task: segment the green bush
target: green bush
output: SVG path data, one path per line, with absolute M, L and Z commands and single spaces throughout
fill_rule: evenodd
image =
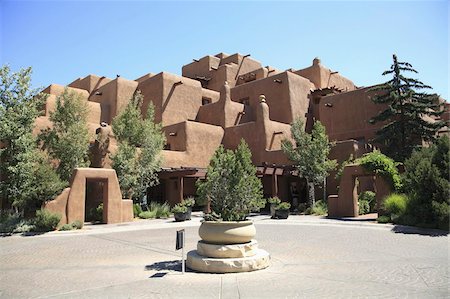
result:
M 272 204 L 277 205 L 281 203 L 281 200 L 276 196 L 274 197 L 268 198 L 267 202 L 270 204 Z
M 366 154 L 359 158 L 355 160 L 355 163 L 361 165 L 366 169 L 380 175 L 390 182 L 392 187 L 396 190 L 401 190 L 402 186 L 402 182 L 397 167 L 398 163 L 376 150 Z
M 61 215 L 59 214 L 53 213 L 47 210 L 43 209 L 36 211 L 36 216 L 33 221 L 34 222 L 35 230 L 41 232 L 52 231 L 56 229 L 61 219 Z
M 377 222 L 380 223 L 389 223 L 391 220 L 389 216 L 383 215 L 384 216 L 380 216 L 377 218 Z
M 408 206 L 408 199 L 407 195 L 394 193 L 390 195 L 384 200 L 384 207 L 386 211 L 390 216 L 390 217 L 393 222 L 397 222 L 398 219 L 402 218 L 405 214 L 407 210 Z
M 172 213 L 186 213 L 188 209 L 187 206 L 181 203 L 177 204 L 172 208 Z
M 306 212 L 308 208 L 308 207 L 307 203 L 301 203 L 299 204 L 298 205 L 298 212 L 302 213 L 306 213 Z
M 315 202 L 315 203 L 310 210 L 311 214 L 316 215 L 324 215 L 328 213 L 328 209 L 327 204 L 325 201 L 319 200 Z
M 141 204 L 136 203 L 134 204 L 133 205 L 133 211 L 134 217 L 138 217 L 140 213 L 144 212 L 143 211 L 140 205 Z
M 140 217 L 138 218 L 147 219 L 152 219 L 156 217 L 156 212 L 158 211 L 154 210 L 152 211 L 147 211 L 141 212 L 138 216 Z
M 282 202 L 278 204 L 275 208 L 277 210 L 289 210 L 291 206 L 292 205 L 288 202 Z
M 66 224 L 62 225 L 59 229 L 59 231 L 67 231 L 72 230 L 75 228 L 70 224 Z
M 195 201 L 194 197 L 190 196 L 191 197 L 187 197 L 185 200 L 184 198 L 183 204 L 184 206 L 189 207 L 193 207 L 195 205 Z
M 374 192 L 370 191 L 365 191 L 361 193 L 360 193 L 358 197 L 358 199 L 359 201 L 364 200 L 368 202 L 369 204 L 369 212 L 374 212 L 376 209 L 376 195 Z
M 359 215 L 364 215 L 370 213 L 370 205 L 369 201 L 365 200 L 360 200 L 358 201 L 359 211 Z
M 95 223 L 96 222 L 102 222 L 103 220 L 103 203 L 101 203 L 95 208 L 90 209 L 89 215 L 90 215 L 91 222 Z
M 154 211 L 155 213 L 155 217 L 158 218 L 166 218 L 170 216 L 170 207 L 168 203 L 166 202 L 165 202 L 162 204 L 155 202 L 150 202 L 149 209 L 149 211 Z
M 79 220 L 75 220 L 75 221 L 71 223 L 71 226 L 75 229 L 82 229 L 84 223 L 83 222 Z
M 15 233 L 22 233 L 32 231 L 34 230 L 34 225 L 30 221 L 23 219 L 20 213 L 16 213 L 15 211 L 11 210 L 3 210 L 0 214 L 0 233 L 4 233 L 8 234 Z

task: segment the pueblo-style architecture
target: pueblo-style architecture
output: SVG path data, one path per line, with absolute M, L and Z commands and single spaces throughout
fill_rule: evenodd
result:
M 320 120 L 325 127 L 330 140 L 335 142 L 330 155 L 340 162 L 352 155 L 356 158 L 373 149 L 369 142 L 382 124 L 370 125 L 368 120 L 384 108 L 372 102 L 370 89 L 358 87 L 350 80 L 340 74 L 325 67 L 318 58 L 314 59 L 311 66 L 298 70 L 290 69 L 282 71 L 270 66 L 265 66 L 248 55 L 222 53 L 193 60 L 182 68 L 182 76 L 163 72 L 156 74 L 149 73 L 133 80 L 118 76 L 113 79 L 91 75 L 77 79 L 68 85 L 68 89 L 81 95 L 89 105 L 89 124 L 91 131 L 110 136 L 109 152 L 115 152 L 116 145 L 109 126 L 113 118 L 121 112 L 138 89 L 144 96 L 141 114 L 145 115 L 150 102 L 154 103 L 156 122 L 161 123 L 168 142 L 163 152 L 164 160 L 159 185 L 148 190 L 148 201 L 166 201 L 173 205 L 188 196 L 194 196 L 196 191 L 195 181 L 203 178 L 211 157 L 220 144 L 229 149 L 235 149 L 242 138 L 247 142 L 252 152 L 252 158 L 263 184 L 265 197 L 278 196 L 283 200 L 292 202 L 294 206 L 306 201 L 306 185 L 303 179 L 299 178 L 281 149 L 281 141 L 285 138 L 290 138 L 290 124 L 298 117 L 304 120 L 307 131 L 311 130 L 314 121 Z M 54 109 L 56 97 L 62 93 L 65 87 L 53 84 L 43 91 L 49 94 L 44 115 L 37 120 L 36 132 L 47 126 L 49 113 Z M 86 207 L 95 205 L 102 197 L 91 190 L 103 190 L 88 182 L 86 196 Z M 94 151 L 91 167 L 110 168 L 109 158 Z M 326 195 L 337 194 L 337 184 L 332 173 L 326 181 Z M 317 190 L 318 197 L 322 199 L 324 190 Z

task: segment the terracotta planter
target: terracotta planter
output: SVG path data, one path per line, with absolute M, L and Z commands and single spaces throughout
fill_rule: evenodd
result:
M 238 221 L 240 222 L 232 221 L 204 221 L 201 225 L 199 229 L 199 234 L 202 240 L 207 243 L 216 244 L 240 244 L 244 243 L 249 242 L 253 239 L 256 234 L 256 229 L 252 221 Z

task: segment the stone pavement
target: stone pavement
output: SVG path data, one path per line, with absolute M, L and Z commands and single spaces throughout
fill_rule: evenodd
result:
M 188 250 L 194 249 L 199 238 L 197 232 L 201 217 L 196 213 L 191 222 L 176 223 L 171 220 L 152 220 L 112 225 L 88 225 L 81 231 L 55 232 L 34 236 L 15 236 L 0 238 L 0 298 L 320 298 L 379 297 L 449 298 L 448 236 L 439 232 L 376 224 L 355 219 L 335 220 L 312 216 L 291 216 L 286 220 L 273 220 L 264 215 L 254 217 L 259 245 L 271 254 L 272 259 L 270 268 L 256 272 L 232 274 L 206 274 L 189 271 L 182 275 L 180 261 L 181 251 L 175 251 L 175 231 L 184 227 L 186 231 L 186 246 Z

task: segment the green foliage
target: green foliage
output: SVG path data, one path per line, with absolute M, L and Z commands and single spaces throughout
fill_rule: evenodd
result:
M 405 161 L 405 171 L 403 178 L 406 192 L 411 199 L 407 214 L 415 216 L 417 223 L 423 226 L 445 229 L 449 230 L 449 220 L 450 188 L 449 157 L 450 143 L 448 137 L 444 136 L 437 140 L 435 145 L 415 151 L 410 158 Z
M 319 121 L 315 121 L 311 134 L 306 133 L 304 129 L 304 122 L 298 117 L 291 126 L 291 133 L 294 140 L 295 144 L 286 138 L 282 142 L 282 150 L 294 164 L 300 176 L 305 178 L 309 184 L 308 189 L 311 206 L 314 203 L 314 189 L 310 184 L 317 185 L 322 184 L 324 180 L 337 165 L 336 160 L 330 160 L 328 157 L 331 147 L 324 127 Z
M 82 229 L 83 225 L 83 222 L 79 220 L 75 220 L 75 221 L 71 223 L 71 226 L 75 229 Z
M 375 103 L 387 105 L 388 107 L 370 120 L 370 123 L 387 122 L 381 129 L 377 131 L 377 135 L 374 141 L 383 145 L 385 153 L 396 161 L 403 161 L 408 158 L 416 146 L 421 144 L 422 140 L 429 141 L 435 140 L 436 133 L 445 125 L 445 121 L 430 122 L 426 120 L 426 117 L 435 117 L 441 115 L 443 111 L 438 94 L 428 94 L 420 90 L 432 88 L 417 80 L 405 77 L 404 72 L 410 72 L 417 73 L 409 63 L 398 61 L 396 55 L 393 55 L 393 63 L 389 70 L 385 71 L 382 75 L 393 75 L 392 79 L 372 89 L 381 92 L 372 98 Z
M 394 223 L 400 218 L 404 215 L 407 210 L 408 204 L 408 198 L 406 195 L 402 194 L 396 194 L 394 193 L 390 195 L 384 200 L 384 207 L 386 211 L 390 214 L 391 219 Z
M 166 218 L 170 216 L 170 205 L 166 202 L 165 202 L 162 204 L 155 202 L 150 202 L 150 204 L 148 208 L 149 210 L 155 213 L 155 217 L 158 218 Z
M 377 219 L 377 222 L 380 223 L 389 223 L 391 220 L 389 216 L 383 215 L 381 217 L 380 215 Z
M 89 214 L 89 216 L 91 220 L 91 222 L 95 223 L 96 222 L 102 222 L 103 220 L 103 203 L 101 203 L 95 208 L 90 209 Z
M 70 91 L 66 88 L 62 94 L 57 97 L 55 111 L 50 113 L 50 119 L 53 123 L 53 127 L 42 131 L 39 137 L 43 142 L 43 148 L 47 150 L 51 158 L 59 162 L 56 170 L 62 180 L 69 182 L 74 168 L 81 167 L 85 167 L 89 166 L 89 135 L 87 123 L 87 117 L 88 109 L 86 103 L 79 94 Z
M 251 157 L 251 153 L 245 141 L 242 139 L 236 151 L 226 150 L 221 145 L 216 151 L 210 162 L 205 181 L 197 181 L 197 191 L 199 198 L 211 201 L 211 210 L 218 215 L 225 221 L 240 221 L 245 220 L 250 211 L 258 210 L 262 203 L 262 186 L 261 182 L 256 175 L 256 167 L 252 164 Z
M 59 231 L 65 231 L 74 230 L 75 228 L 70 224 L 66 224 L 62 225 L 59 229 Z
M 133 213 L 134 217 L 138 217 L 140 213 L 144 212 L 143 211 L 140 205 L 140 204 L 135 203 L 134 205 L 133 203 Z
M 146 219 L 151 219 L 156 218 L 156 212 L 158 211 L 154 210 L 151 210 L 153 211 L 146 211 L 142 212 L 139 214 L 139 218 Z
M 150 101 L 148 108 L 146 118 L 141 118 L 141 108 L 143 97 L 139 90 L 137 91 L 124 110 L 113 121 L 112 125 L 113 131 L 118 141 L 118 148 L 116 153 L 111 156 L 112 167 L 116 170 L 123 198 L 131 198 L 140 199 L 148 187 L 158 184 L 157 170 L 159 171 L 162 161 L 161 152 L 165 143 L 165 137 L 161 130 L 161 124 L 154 124 L 154 107 Z
M 289 202 L 281 202 L 274 208 L 277 210 L 288 210 L 290 209 L 291 205 Z
M 183 204 L 184 206 L 189 207 L 193 207 L 195 205 L 195 201 L 194 197 L 188 197 L 184 199 Z
M 178 204 L 176 204 L 172 209 L 172 213 L 186 213 L 188 210 L 187 206 L 184 205 L 180 203 Z
M 319 200 L 311 207 L 310 213 L 314 215 L 325 215 L 328 213 L 328 209 L 327 204 L 325 201 Z
M 354 158 L 352 154 L 350 154 L 349 158 L 341 163 L 338 168 L 335 177 L 335 179 L 339 182 L 342 176 L 345 166 L 346 166 L 354 162 L 355 159 Z
M 388 181 L 395 190 L 401 190 L 402 186 L 402 182 L 397 167 L 398 163 L 388 157 L 377 150 L 366 154 L 359 158 L 355 160 L 355 163 L 361 165 L 366 169 L 380 175 Z
M 23 69 L 13 74 L 8 66 L 2 66 L 0 70 L 0 142 L 5 147 L 0 150 L 0 172 L 2 176 L 0 183 L 0 198 L 4 198 L 20 211 L 27 213 L 40 208 L 43 202 L 50 200 L 60 193 L 64 186 L 52 169 L 46 156 L 37 148 L 37 141 L 32 132 L 36 117 L 42 114 L 40 110 L 47 96 L 31 89 L 31 68 Z
M 376 201 L 376 195 L 374 192 L 370 191 L 364 191 L 358 195 L 359 209 L 359 214 L 362 215 L 375 211 Z
M 43 232 L 52 231 L 56 229 L 61 219 L 61 215 L 56 213 L 53 213 L 47 210 L 43 209 L 36 211 L 36 215 L 33 221 L 35 228 L 35 230 L 39 232 Z
M 277 205 L 281 203 L 281 201 L 278 197 L 274 196 L 276 197 L 272 197 L 267 200 L 268 203 L 271 204 Z

